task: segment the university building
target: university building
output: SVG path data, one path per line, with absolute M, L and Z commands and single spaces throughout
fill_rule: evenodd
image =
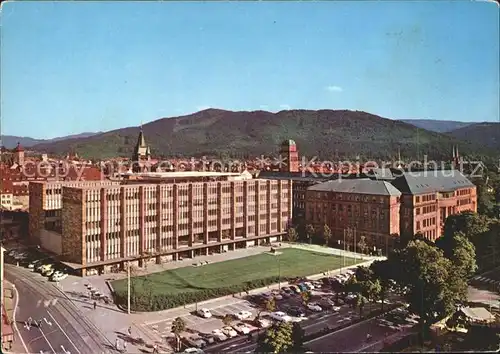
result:
M 205 172 L 167 172 L 157 173 L 131 174 L 125 179 L 119 181 L 81 182 L 40 182 L 30 184 L 30 235 L 46 249 L 58 255 L 63 262 L 83 275 L 110 271 L 113 266 L 123 267 L 128 260 L 142 266 L 150 262 L 158 263 L 254 246 L 261 243 L 279 241 L 286 232 L 292 213 L 292 181 L 252 179 L 250 174 Z
M 477 197 L 475 185 L 457 170 L 429 170 L 420 172 L 408 172 L 394 171 L 394 175 L 389 178 L 385 175 L 383 180 L 378 178 L 341 179 L 319 183 L 308 188 L 306 195 L 306 223 L 315 226 L 316 230 L 321 231 L 324 224 L 328 225 L 332 231 L 332 237 L 340 242 L 346 242 L 353 248 L 363 235 L 369 249 L 374 247 L 384 250 L 390 249 L 400 235 L 411 236 L 419 233 L 429 240 L 434 241 L 442 235 L 444 224 L 447 217 L 465 211 L 477 212 Z

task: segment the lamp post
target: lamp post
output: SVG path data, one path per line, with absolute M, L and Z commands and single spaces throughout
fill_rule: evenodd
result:
M 127 313 L 130 314 L 131 310 L 130 311 L 131 305 L 131 282 L 130 265 L 130 261 L 127 261 Z
M 281 289 L 281 266 L 280 261 L 279 254 L 275 254 L 277 258 L 278 266 L 278 287 L 280 291 Z

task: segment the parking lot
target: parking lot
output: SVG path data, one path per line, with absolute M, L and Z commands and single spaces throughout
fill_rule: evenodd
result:
M 240 298 L 225 298 L 216 300 L 205 305 L 197 305 L 198 310 L 207 309 L 210 313 L 210 318 L 204 318 L 195 310 L 191 313 L 187 310 L 183 311 L 178 309 L 169 311 L 172 315 L 166 315 L 164 318 L 144 323 L 140 326 L 160 342 L 173 337 L 171 331 L 174 320 L 179 316 L 184 322 L 187 328 L 180 337 L 202 340 L 201 347 L 219 342 L 223 342 L 233 336 L 223 330 L 226 338 L 221 339 L 212 335 L 214 331 L 221 330 L 225 327 L 223 319 L 228 315 L 233 316 L 230 326 L 243 322 L 251 333 L 263 326 L 254 320 L 260 312 L 260 318 L 267 320 L 269 324 L 275 321 L 265 309 L 265 303 L 270 299 L 274 299 L 275 306 L 274 313 L 281 312 L 291 321 L 301 322 L 301 326 L 307 334 L 322 331 L 325 327 L 334 328 L 352 322 L 360 317 L 360 310 L 352 307 L 348 302 L 353 301 L 355 295 L 341 294 L 337 295 L 334 290 L 335 286 L 326 281 L 306 282 L 311 287 L 307 289 L 302 286 L 311 297 L 305 302 L 299 291 L 292 291 L 293 286 L 284 286 L 279 289 L 270 289 L 261 293 L 251 295 Z M 367 303 L 364 308 L 364 314 L 381 307 L 379 303 Z M 248 311 L 249 315 L 245 320 L 238 320 L 234 315 L 241 311 Z M 239 337 L 246 333 L 241 332 L 233 335 Z M 304 284 L 304 280 L 297 283 Z M 225 351 L 221 346 L 220 350 Z

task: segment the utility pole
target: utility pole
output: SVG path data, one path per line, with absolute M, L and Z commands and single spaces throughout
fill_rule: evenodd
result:
M 345 265 L 345 261 L 346 245 L 346 229 L 344 229 L 344 240 L 343 245 L 342 262 L 342 267 L 341 274 L 343 274 Z
M 131 302 L 131 282 L 130 265 L 130 261 L 127 261 L 127 313 L 130 314 Z

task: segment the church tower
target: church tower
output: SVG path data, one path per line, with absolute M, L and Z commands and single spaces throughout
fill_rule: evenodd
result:
M 299 159 L 298 152 L 296 144 L 294 140 L 285 140 L 280 147 L 280 153 L 282 161 L 283 162 L 280 167 L 280 172 L 299 172 Z
M 151 155 L 149 146 L 146 143 L 142 127 L 141 125 L 139 134 L 137 142 L 135 146 L 132 158 L 133 166 L 133 172 L 141 172 L 144 168 L 144 164 L 150 161 Z
M 22 166 L 24 165 L 24 149 L 20 144 L 18 141 L 16 148 L 13 150 L 14 154 L 14 160 L 17 165 Z

